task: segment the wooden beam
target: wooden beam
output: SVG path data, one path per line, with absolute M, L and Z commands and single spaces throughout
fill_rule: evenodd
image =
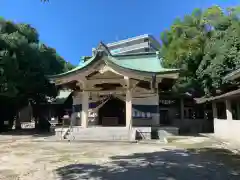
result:
M 98 79 L 86 80 L 87 85 L 88 84 L 92 84 L 90 85 L 94 84 L 109 83 L 120 83 L 120 84 L 125 82 L 124 79 L 112 79 L 108 78 L 110 79 L 104 78 L 106 79 Z
M 125 86 L 124 87 L 128 89 L 130 88 L 130 80 L 128 76 L 124 76 Z

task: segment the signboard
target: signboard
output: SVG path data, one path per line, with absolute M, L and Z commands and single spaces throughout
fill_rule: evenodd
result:
M 159 103 L 165 105 L 170 105 L 175 103 L 175 100 L 167 100 L 163 99 L 165 100 L 161 99 L 160 98 Z
M 165 98 L 167 99 L 159 99 L 159 106 L 169 107 L 170 106 L 177 106 L 179 104 L 179 100 L 173 99 L 168 98 L 170 99 Z

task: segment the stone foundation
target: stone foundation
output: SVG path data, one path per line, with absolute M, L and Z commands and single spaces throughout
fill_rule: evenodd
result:
M 75 126 L 71 128 L 72 129 L 67 128 L 59 128 L 55 129 L 55 135 L 56 135 L 58 139 L 63 139 L 63 136 L 66 132 L 69 129 L 69 131 L 66 135 L 66 138 L 68 138 L 76 140 L 86 140 L 107 141 L 127 141 L 144 140 L 159 139 L 161 140 L 168 136 L 177 135 L 178 135 L 178 133 L 179 129 L 175 127 L 134 127 L 130 129 L 125 127 L 104 127 L 98 126 L 94 127 L 94 126 L 88 128 L 84 128 L 77 126 Z

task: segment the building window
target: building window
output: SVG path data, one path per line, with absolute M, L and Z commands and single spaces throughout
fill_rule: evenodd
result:
M 145 48 L 144 52 L 145 50 L 145 52 L 149 52 L 149 48 Z
M 184 118 L 187 119 L 193 119 L 193 117 L 194 113 L 192 108 L 184 108 Z
M 188 117 L 189 119 L 193 119 L 193 113 L 194 115 L 193 110 L 194 109 L 188 109 Z
M 149 39 L 145 38 L 147 39 L 144 39 L 144 42 L 149 42 Z
M 203 109 L 200 107 L 196 108 L 190 107 L 185 107 L 184 110 L 184 118 L 189 119 L 204 119 L 204 109 Z
M 195 105 L 194 108 L 194 118 L 197 119 L 204 119 L 204 109 L 205 109 L 203 105 Z
M 218 102 L 217 104 L 216 102 L 217 114 L 217 118 L 220 119 L 226 119 L 227 118 L 226 115 L 226 106 L 224 102 Z
M 155 51 L 159 51 L 159 48 L 156 47 L 152 44 L 150 44 L 150 48 L 154 50 Z
M 184 118 L 187 118 L 187 111 L 188 110 L 184 109 Z
M 235 120 L 240 120 L 240 104 L 237 102 L 231 102 L 232 116 L 234 121 Z

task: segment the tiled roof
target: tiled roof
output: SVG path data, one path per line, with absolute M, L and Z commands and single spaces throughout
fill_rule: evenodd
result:
M 113 58 L 111 60 L 116 64 L 120 66 L 128 69 L 141 71 L 145 72 L 149 72 L 158 73 L 164 72 L 178 70 L 176 69 L 167 69 L 162 67 L 161 61 L 162 60 L 157 57 L 156 53 L 138 53 L 140 54 L 125 55 L 121 55 L 113 56 Z
M 72 92 L 73 91 L 67 90 L 60 90 L 58 96 L 50 103 L 53 104 L 63 104 L 65 102 Z
M 51 76 L 51 78 L 60 77 L 81 71 L 89 67 L 94 63 L 100 60 L 105 62 L 107 64 L 113 65 L 117 67 L 130 70 L 135 71 L 146 73 L 163 74 L 161 73 L 177 72 L 180 70 L 176 69 L 169 69 L 163 68 L 162 64 L 161 63 L 161 59 L 159 59 L 158 54 L 154 53 L 140 53 L 124 55 L 112 55 L 109 51 L 107 47 L 102 43 L 101 42 L 99 47 L 96 51 L 95 55 L 91 57 L 88 57 L 86 61 L 81 63 L 75 68 L 67 72 L 60 74 Z M 104 57 L 103 53 L 105 53 Z

